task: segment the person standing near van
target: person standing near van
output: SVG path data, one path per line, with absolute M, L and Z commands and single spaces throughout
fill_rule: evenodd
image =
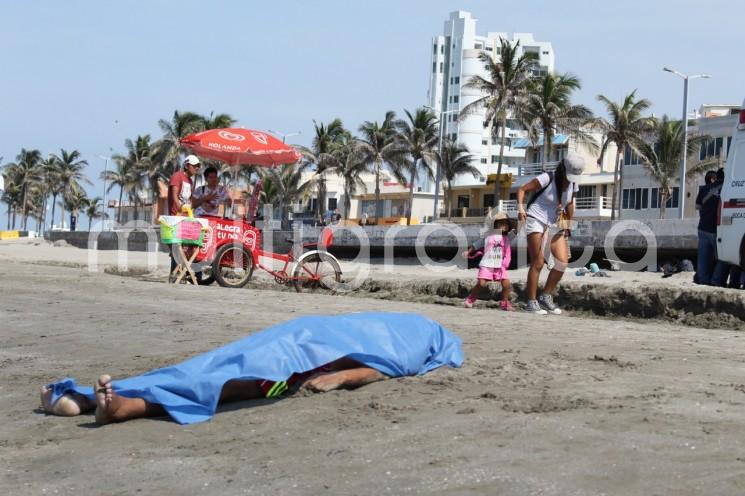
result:
M 526 310 L 531 313 L 542 315 L 549 313 L 560 315 L 561 311 L 553 300 L 553 292 L 561 279 L 568 264 L 569 256 L 568 238 L 570 234 L 569 224 L 574 214 L 574 198 L 579 189 L 577 182 L 585 167 L 582 157 L 570 151 L 560 162 L 555 171 L 541 174 L 520 188 L 517 193 L 518 211 L 518 220 L 525 225 L 530 263 L 527 281 L 527 289 L 528 301 Z M 539 277 L 544 265 L 544 245 L 550 239 L 550 249 L 555 261 L 554 267 L 550 271 L 541 295 L 537 297 Z M 525 195 L 530 192 L 534 193 L 526 206 Z
M 696 201 L 696 208 L 699 212 L 698 235 L 697 269 L 694 282 L 704 285 L 718 284 L 719 281 L 715 281 L 715 267 L 717 267 L 716 244 L 717 214 L 720 198 L 720 194 L 723 182 L 723 172 L 708 171 L 705 177 L 706 184 L 700 188 Z M 716 269 L 718 279 L 722 276 L 725 268 L 723 264 Z

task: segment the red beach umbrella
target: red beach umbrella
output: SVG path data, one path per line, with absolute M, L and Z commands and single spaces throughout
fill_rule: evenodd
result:
M 209 130 L 189 135 L 180 140 L 181 144 L 199 156 L 224 162 L 233 165 L 255 165 L 267 167 L 273 167 L 285 164 L 297 163 L 301 158 L 301 154 L 297 150 L 265 132 L 241 128 L 225 128 Z

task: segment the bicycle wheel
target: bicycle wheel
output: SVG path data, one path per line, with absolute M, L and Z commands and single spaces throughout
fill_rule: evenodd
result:
M 327 253 L 323 252 L 309 252 L 300 257 L 294 268 L 292 278 L 294 286 L 297 292 L 301 292 L 305 290 L 322 290 L 330 293 L 334 293 L 341 282 L 341 269 L 335 258 Z
M 220 286 L 234 288 L 240 288 L 246 285 L 250 281 L 254 267 L 252 253 L 241 245 L 228 244 L 221 247 L 216 253 L 212 268 L 212 273 Z

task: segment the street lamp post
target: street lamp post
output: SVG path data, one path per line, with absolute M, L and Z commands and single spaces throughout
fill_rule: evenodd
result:
M 107 224 L 106 219 L 107 221 L 107 200 L 106 196 L 107 192 L 106 185 L 106 180 L 108 169 L 108 164 L 111 157 L 99 155 L 97 156 L 105 161 L 105 165 L 103 177 L 103 201 L 104 217 L 103 222 L 102 231 L 106 230 L 105 227 Z
M 713 76 L 706 74 L 686 75 L 665 66 L 663 70 L 674 74 L 682 78 L 684 82 L 683 109 L 681 126 L 683 133 L 682 156 L 680 172 L 679 203 L 680 213 L 679 218 L 684 219 L 685 212 L 686 174 L 687 152 L 687 130 L 688 112 L 687 108 L 688 104 L 688 97 L 689 79 L 706 78 L 710 78 Z
M 270 132 L 277 135 L 282 136 L 282 142 L 286 144 L 286 138 L 288 137 L 300 135 L 303 133 L 301 131 L 297 132 L 287 133 L 287 134 L 272 130 L 267 130 Z
M 439 205 L 439 194 L 441 179 L 441 173 L 442 175 L 440 160 L 438 160 L 435 177 L 435 189 L 434 204 L 433 221 L 437 221 L 439 214 L 438 203 Z M 439 136 L 438 151 L 441 159 L 442 155 L 443 135 L 444 128 L 443 121 L 444 116 L 451 113 L 456 113 L 460 111 L 456 109 L 457 110 L 439 111 Z M 437 110 L 430 106 L 423 106 L 426 108 L 437 112 Z

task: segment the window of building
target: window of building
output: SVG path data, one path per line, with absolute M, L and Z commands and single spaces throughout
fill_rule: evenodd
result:
M 468 195 L 459 195 L 457 199 L 457 208 L 469 208 L 470 204 L 470 196 Z
M 482 139 L 482 145 L 488 145 L 488 140 L 486 139 Z
M 667 200 L 666 205 L 667 208 L 678 208 L 679 206 L 679 189 L 678 187 L 674 187 L 672 192 L 672 196 Z
M 439 70 L 440 68 L 439 72 L 442 73 L 443 73 L 444 67 L 444 63 L 441 62 L 440 65 Z
M 624 151 L 624 165 L 637 165 L 641 163 L 641 158 L 630 148 L 632 147 L 627 146 Z
M 461 77 L 457 76 L 455 78 L 455 84 L 459 84 L 460 78 Z
M 641 207 L 642 209 L 646 209 L 648 208 L 649 190 L 645 188 L 641 190 Z
M 651 188 L 651 209 L 655 209 L 659 208 L 659 188 Z
M 433 73 L 436 73 L 437 71 L 437 63 L 435 62 L 433 62 Z
M 489 52 L 493 51 L 492 47 L 491 46 L 487 46 L 486 45 L 485 50 Z
M 494 207 L 495 205 L 494 199 L 494 195 L 495 194 L 492 193 L 488 194 L 484 194 L 483 201 L 482 205 L 485 207 Z
M 501 55 L 501 47 L 497 47 L 496 49 L 496 53 L 497 55 Z
M 494 163 L 498 163 L 499 159 L 499 156 L 497 155 L 492 155 L 491 158 L 491 162 Z
M 591 185 L 581 185 L 577 193 L 576 198 L 591 198 L 595 196 L 595 186 Z
M 483 49 L 483 45 L 480 43 L 476 43 L 475 45 L 475 49 Z
M 328 198 L 328 208 L 329 210 L 333 210 L 337 208 L 338 203 L 338 199 L 336 198 Z
M 459 103 L 459 97 L 460 96 L 457 95 L 453 96 L 453 103 Z
M 441 45 L 440 48 L 440 53 L 443 54 L 444 54 L 444 45 Z
M 452 133 L 450 136 L 451 141 L 456 142 L 457 140 L 457 133 Z
M 545 55 L 549 55 L 549 52 L 547 51 L 542 51 L 542 54 Z
M 480 160 L 481 164 L 487 164 L 488 162 L 487 158 L 483 157 Z
M 433 54 L 437 54 L 438 45 L 436 44 L 434 44 L 433 49 Z

